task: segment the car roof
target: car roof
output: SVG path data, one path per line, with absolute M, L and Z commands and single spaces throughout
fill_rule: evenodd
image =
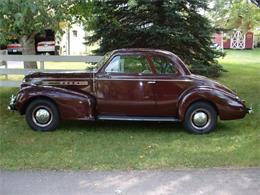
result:
M 120 49 L 114 50 L 110 52 L 109 53 L 110 59 L 112 55 L 113 56 L 117 54 L 121 54 L 124 53 L 128 54 L 135 53 L 145 53 L 153 55 L 159 54 L 170 57 L 171 58 L 178 59 L 180 65 L 185 73 L 186 74 L 191 74 L 187 67 L 186 67 L 184 63 L 178 56 L 171 52 L 164 50 L 159 49 L 143 48 L 124 48 Z
M 112 52 L 113 54 L 118 53 L 130 53 L 139 52 L 143 53 L 141 52 L 148 53 L 156 53 L 161 54 L 173 56 L 171 55 L 175 55 L 174 56 L 176 55 L 171 52 L 164 50 L 159 49 L 143 48 L 123 48 L 121 49 L 113 50 Z

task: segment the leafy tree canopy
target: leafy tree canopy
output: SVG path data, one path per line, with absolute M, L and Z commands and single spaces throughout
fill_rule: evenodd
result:
M 193 72 L 211 76 L 217 76 L 221 73 L 222 68 L 215 59 L 222 54 L 211 48 L 212 41 L 211 40 L 214 30 L 207 19 L 200 14 L 201 10 L 207 9 L 207 2 L 203 0 L 120 0 L 115 1 L 109 0 L 105 1 L 82 1 L 78 13 L 86 19 L 87 23 L 87 29 L 94 32 L 87 39 L 87 44 L 93 44 L 98 42 L 100 47 L 95 53 L 103 54 L 111 50 L 121 48 L 154 48 L 163 49 L 174 52 L 188 64 Z
M 45 29 L 50 29 L 54 31 L 59 31 L 60 29 L 59 23 L 71 20 L 71 15 L 69 14 L 70 8 L 74 5 L 75 1 L 73 0 L 41 0 L 37 1 L 33 0 L 0 0 L 0 43 L 7 43 L 11 39 L 18 39 L 23 49 L 23 54 L 35 54 L 34 37 L 37 33 L 42 33 Z M 36 63 L 32 63 L 25 65 L 28 68 L 36 68 Z
M 250 0 L 250 1 L 259 7 L 260 7 L 260 0 Z
M 39 1 L 31 0 L 0 0 L 0 8 L 0 40 L 2 43 L 7 41 L 11 38 L 18 38 L 25 36 L 29 37 L 42 32 L 46 29 L 51 29 L 55 31 L 60 30 L 59 26 L 59 22 L 60 22 L 72 19 L 68 13 L 70 8 L 73 4 L 74 1 L 58 0 L 43 0 Z
M 209 13 L 210 17 L 216 28 L 228 30 L 238 29 L 243 31 L 254 30 L 255 27 L 260 26 L 260 7 L 256 7 L 260 5 L 260 1 L 258 0 L 250 0 L 252 1 L 246 0 L 217 0 L 213 1 L 210 2 L 213 2 L 213 9 L 211 9 Z

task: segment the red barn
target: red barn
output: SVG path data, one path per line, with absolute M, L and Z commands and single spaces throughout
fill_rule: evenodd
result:
M 246 34 L 245 49 L 252 49 L 254 46 L 254 37 L 253 32 L 247 32 Z
M 230 38 L 225 37 L 223 33 L 218 33 L 214 34 L 213 38 L 213 42 L 218 44 L 221 48 L 228 49 L 253 49 L 254 47 L 254 40 L 253 42 L 254 37 L 253 32 L 248 31 L 248 32 L 244 34 L 243 32 L 239 31 L 233 31 L 230 37 Z
M 223 33 L 215 33 L 213 37 L 213 43 L 214 43 L 218 44 L 222 49 L 223 47 Z

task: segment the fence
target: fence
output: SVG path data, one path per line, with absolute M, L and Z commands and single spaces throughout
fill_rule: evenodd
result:
M 0 54 L 0 75 L 4 75 L 4 80 L 0 80 L 0 87 L 16 87 L 20 86 L 21 82 L 22 81 L 16 81 L 10 80 L 8 79 L 8 75 L 25 75 L 29 73 L 36 72 L 57 72 L 68 71 L 68 69 L 46 69 L 45 66 L 45 62 L 79 62 L 92 63 L 96 63 L 100 61 L 102 57 L 103 56 L 57 56 L 35 55 L 8 55 L 4 54 L 7 52 L 3 51 Z M 39 69 L 10 68 L 9 69 L 7 61 L 26 62 L 39 62 L 40 64 Z M 71 69 L 69 71 L 79 70 L 77 69 Z

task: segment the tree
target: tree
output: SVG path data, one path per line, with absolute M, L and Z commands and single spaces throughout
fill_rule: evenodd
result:
M 249 30 L 254 30 L 255 27 L 260 26 L 260 8 L 256 6 L 260 6 L 259 1 L 255 0 L 254 1 L 244 0 L 216 0 L 212 2 L 214 3 L 214 4 L 212 9 L 210 10 L 209 14 L 213 23 L 214 23 L 215 27 L 220 29 L 229 30 L 238 29 L 243 31 L 246 32 Z
M 209 46 L 212 44 L 211 37 L 214 31 L 208 20 L 200 14 L 200 10 L 207 9 L 207 3 L 203 0 L 151 0 L 120 0 L 114 1 L 108 0 L 106 1 L 93 1 L 81 2 L 81 6 L 86 7 L 90 6 L 93 8 L 91 13 L 82 11 L 78 12 L 87 19 L 87 29 L 94 32 L 87 39 L 87 44 L 93 44 L 97 42 L 101 45 L 95 53 L 103 54 L 111 50 L 119 48 L 131 48 L 136 47 L 164 49 L 175 53 L 186 62 L 194 73 L 198 73 L 210 76 L 218 76 L 223 69 L 215 59 L 222 54 Z
M 260 7 L 260 0 L 252 0 L 250 1 L 256 5 L 256 6 Z
M 39 1 L 31 0 L 0 0 L 0 43 L 7 43 L 11 39 L 18 39 L 23 49 L 23 54 L 35 54 L 35 45 L 34 36 L 38 33 L 43 33 L 47 29 L 51 29 L 54 31 L 60 30 L 59 23 L 67 20 L 71 20 L 71 16 L 68 14 L 70 9 L 74 5 L 74 0 L 66 1 L 68 0 L 43 0 Z M 37 68 L 36 63 L 25 63 L 25 68 Z

